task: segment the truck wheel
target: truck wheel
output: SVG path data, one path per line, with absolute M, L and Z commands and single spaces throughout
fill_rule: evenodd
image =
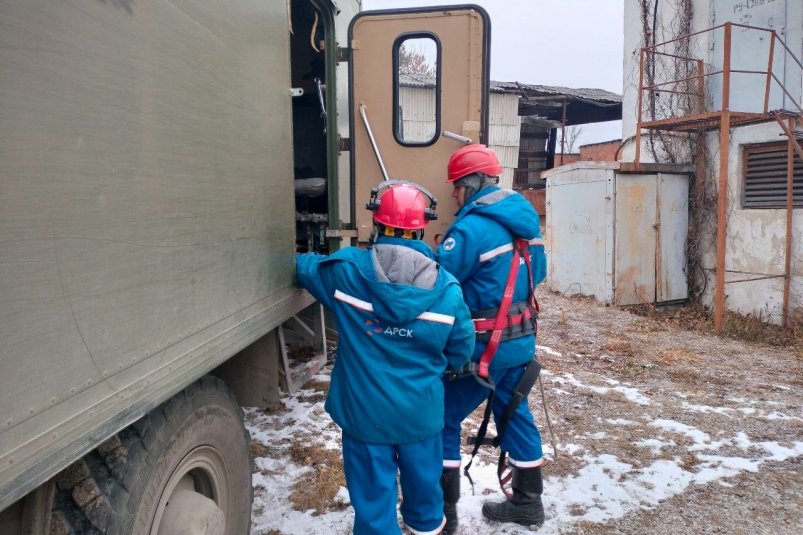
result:
M 187 388 L 57 476 L 57 488 L 50 520 L 50 533 L 98 533 L 114 535 L 167 535 L 176 533 L 218 535 L 249 534 L 252 497 L 251 477 L 250 438 L 244 427 L 241 409 L 222 381 L 207 376 Z

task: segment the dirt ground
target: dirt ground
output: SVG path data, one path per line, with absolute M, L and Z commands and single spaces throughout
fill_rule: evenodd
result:
M 763 460 L 757 470 L 736 470 L 735 475 L 703 484 L 694 484 L 658 504 L 604 523 L 580 522 L 562 533 L 696 534 L 700 533 L 789 534 L 803 532 L 803 474 L 800 453 L 775 462 L 757 447 L 765 443 L 799 451 L 803 433 L 803 361 L 799 346 L 780 347 L 728 339 L 685 329 L 659 315 L 646 317 L 590 300 L 547 294 L 541 296 L 542 310 L 538 337 L 547 405 L 559 453 L 544 469 L 545 478 L 567 476 L 579 469 L 576 451 L 566 451 L 568 443 L 579 443 L 582 450 L 596 454 L 607 453 L 639 470 L 663 458 L 679 460 L 683 470 L 695 474 L 705 454 Z M 529 401 L 543 432 L 545 451 L 552 452 L 540 394 L 534 390 Z M 634 446 L 640 441 L 654 439 L 659 433 L 666 446 L 656 449 Z M 544 496 L 559 503 L 561 490 L 546 483 Z M 694 448 L 693 441 L 696 432 L 706 433 L 708 448 Z M 647 404 L 635 404 L 625 395 L 633 389 L 646 398 Z M 656 428 L 655 421 L 683 423 L 678 427 Z M 742 437 L 750 443 L 740 449 L 734 437 Z M 585 510 L 580 506 L 575 514 L 583 517 Z
M 719 533 L 782 535 L 803 533 L 803 357 L 799 334 L 764 328 L 733 317 L 728 319 L 734 331 L 763 343 L 716 337 L 710 334 L 710 319 L 702 309 L 691 307 L 666 315 L 644 307 L 629 310 L 601 305 L 594 300 L 542 293 L 538 340 L 545 399 L 557 449 L 555 454 L 538 383 L 528 399 L 541 429 L 546 457 L 544 495 L 547 521 L 538 534 L 631 534 L 670 535 Z M 300 393 L 287 398 L 275 413 L 253 410 L 246 412 L 255 456 L 255 498 L 252 534 L 351 533 L 351 511 L 342 495 L 343 475 L 340 460 L 339 431 L 322 409 L 328 383 L 325 377 L 308 383 Z M 476 497 L 465 487 L 459 506 L 460 535 L 528 534 L 527 528 L 489 524 L 479 514 L 483 500 L 500 498 L 494 475 L 497 451 L 483 449 L 473 471 L 486 482 Z M 464 425 L 464 437 L 480 426 L 481 406 Z

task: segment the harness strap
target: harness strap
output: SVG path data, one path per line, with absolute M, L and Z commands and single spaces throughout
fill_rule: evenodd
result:
M 497 425 L 497 437 L 486 437 L 487 429 L 492 411 L 495 394 L 495 388 L 492 382 L 482 421 L 476 436 L 468 438 L 468 444 L 474 446 L 468 463 L 464 468 L 464 474 L 468 479 L 473 488 L 473 481 L 470 475 L 469 470 L 481 445 L 488 445 L 496 447 L 500 446 L 507 426 L 510 420 L 521 402 L 527 398 L 540 373 L 541 365 L 537 360 L 532 360 L 526 366 L 524 373 L 514 389 L 511 399 Z M 497 473 L 503 491 L 505 483 L 504 478 L 506 452 L 501 450 Z
M 532 286 L 532 275 L 530 267 L 529 254 L 529 242 L 520 238 L 515 241 L 511 265 L 503 295 L 496 318 L 495 319 L 492 334 L 480 358 L 478 372 L 481 377 L 487 378 L 489 374 L 489 370 L 490 364 L 497 350 L 502 337 L 502 332 L 505 327 L 508 314 L 515 290 L 515 286 L 519 269 L 520 259 L 522 255 L 522 248 L 524 248 L 523 254 L 527 267 L 530 272 L 529 276 L 531 289 L 530 294 L 533 297 Z
M 513 415 L 516 411 L 519 404 L 527 398 L 539 376 L 541 369 L 541 365 L 536 359 L 528 363 L 524 373 L 515 388 L 511 400 L 506 407 L 505 411 L 497 425 L 497 435 L 493 440 L 495 446 L 500 446 L 506 428 Z M 497 476 L 502 490 L 508 498 L 512 497 L 506 486 L 510 481 L 512 477 L 512 471 L 507 468 L 506 461 L 506 451 L 500 449 L 500 454 L 497 466 Z
M 519 314 L 513 314 L 515 315 L 505 317 L 502 328 L 505 329 L 524 323 L 532 318 L 532 314 L 529 309 L 529 308 Z M 491 330 L 495 327 L 496 319 L 476 318 L 473 321 L 476 332 L 480 333 L 486 331 Z

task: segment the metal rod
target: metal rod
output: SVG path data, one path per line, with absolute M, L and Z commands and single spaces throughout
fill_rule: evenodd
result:
M 651 53 L 655 55 L 660 55 L 664 56 L 669 57 L 691 61 L 697 61 L 697 58 L 684 56 L 657 51 L 652 51 Z
M 473 139 L 448 131 L 444 130 L 441 135 L 446 138 L 466 144 L 471 144 Z
M 784 48 L 788 54 L 787 55 L 791 57 L 798 65 L 803 70 L 803 64 L 800 59 L 799 60 L 795 54 L 777 34 L 777 32 L 772 32 L 775 34 L 775 38 Z
M 774 57 L 775 32 L 773 32 L 771 38 L 769 48 L 769 58 L 768 63 L 766 85 L 765 90 L 764 113 L 768 112 L 770 93 L 771 88 L 772 72 Z
M 742 74 L 767 74 L 767 71 L 749 70 L 743 70 L 731 69 L 731 74 L 735 73 Z
M 561 150 L 560 165 L 563 165 L 565 147 L 564 143 L 565 139 L 566 119 L 567 111 L 567 100 L 565 97 L 563 100 L 562 129 L 561 127 Z
M 785 262 L 785 276 L 783 296 L 782 325 L 788 327 L 789 301 L 791 277 L 791 268 L 793 221 L 793 211 L 794 191 L 793 187 L 794 171 L 794 158 L 793 145 L 797 143 L 793 135 L 791 135 L 795 125 L 794 119 L 790 118 L 788 121 L 788 126 L 786 130 L 788 139 L 787 146 L 787 158 L 786 219 Z
M 674 43 L 681 40 L 705 33 L 712 32 L 725 26 L 725 23 L 720 25 L 695 32 L 682 36 L 660 43 L 655 44 L 644 48 L 651 49 L 655 49 L 655 48 Z
M 772 76 L 778 84 L 781 89 L 785 94 L 797 108 L 799 111 L 803 112 L 803 108 L 801 108 L 800 104 L 799 106 L 792 95 L 787 91 L 785 87 L 780 80 L 776 77 L 774 73 L 772 73 Z
M 681 79 L 664 82 L 643 87 L 646 89 L 653 89 L 662 86 L 696 79 L 700 76 L 698 75 L 693 76 Z M 702 76 L 713 76 L 721 73 L 724 71 L 713 71 L 715 72 L 706 73 Z M 758 71 L 757 74 L 765 74 L 764 71 Z M 740 72 L 738 71 L 731 71 L 734 72 Z
M 657 93 L 663 93 L 680 94 L 693 95 L 697 95 L 697 92 L 691 91 L 683 91 L 664 89 L 655 89 L 656 94 Z
M 655 48 L 676 42 L 680 40 L 684 39 L 723 28 L 729 25 L 732 27 L 740 27 L 748 29 L 772 33 L 774 30 L 767 28 L 758 27 L 735 23 L 727 22 L 716 26 L 695 32 L 666 41 L 652 45 L 646 48 Z
M 725 23 L 723 44 L 724 50 L 721 123 L 720 135 L 719 176 L 717 207 L 717 247 L 714 318 L 714 327 L 717 334 L 722 333 L 725 300 L 724 289 L 727 228 L 727 219 L 730 125 L 729 98 L 730 94 L 731 28 L 730 23 Z
M 637 123 L 636 127 L 635 140 L 636 145 L 635 150 L 635 162 L 636 170 L 640 171 L 641 139 L 643 104 L 643 95 L 644 89 L 643 85 L 645 49 L 641 47 L 639 61 L 639 87 L 637 109 Z
M 776 114 L 774 114 L 777 121 L 789 139 L 793 141 L 793 148 L 797 153 L 801 160 L 803 160 L 803 147 L 796 141 L 794 131 L 794 118 L 789 118 L 790 124 L 792 125 L 791 128 L 786 125 L 780 117 Z
M 366 108 L 364 104 L 360 104 L 360 113 L 370 141 L 376 158 L 378 162 L 385 181 L 389 180 L 389 177 L 374 137 L 367 117 Z
M 745 282 L 759 281 L 763 280 L 779 278 L 784 278 L 784 275 L 774 275 L 770 276 L 765 276 L 761 277 L 744 279 L 732 280 L 726 281 L 725 284 L 729 284 Z

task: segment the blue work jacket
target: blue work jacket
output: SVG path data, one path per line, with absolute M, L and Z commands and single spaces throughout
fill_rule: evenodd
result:
M 474 331 L 469 312 L 456 279 L 433 262 L 431 248 L 421 241 L 380 236 L 374 247 L 404 248 L 395 251 L 402 257 L 411 259 L 410 269 L 429 269 L 434 283 L 430 288 L 379 280 L 376 256 L 370 249 L 346 248 L 330 256 L 303 254 L 296 257 L 298 284 L 308 290 L 335 315 L 339 331 L 337 354 L 325 408 L 344 433 L 364 442 L 383 444 L 400 444 L 423 440 L 441 432 L 443 425 L 443 385 L 441 376 L 447 367 L 456 369 L 468 362 L 474 348 Z M 391 268 L 399 269 L 398 260 Z
M 460 282 L 466 302 L 472 312 L 476 312 L 496 308 L 500 305 L 509 273 L 513 255 L 512 246 L 514 238 L 523 238 L 529 240 L 534 285 L 540 283 L 546 276 L 546 258 L 540 230 L 538 214 L 526 199 L 518 193 L 494 186 L 481 190 L 470 197 L 456 215 L 456 219 L 447 230 L 435 254 L 436 260 Z M 501 342 L 491 365 L 491 370 L 515 366 L 532 360 L 535 350 L 535 336 L 530 335 Z M 517 277 L 513 302 L 527 301 L 529 293 L 529 283 L 526 266 L 522 260 Z M 478 362 L 486 343 L 477 343 L 472 358 Z

